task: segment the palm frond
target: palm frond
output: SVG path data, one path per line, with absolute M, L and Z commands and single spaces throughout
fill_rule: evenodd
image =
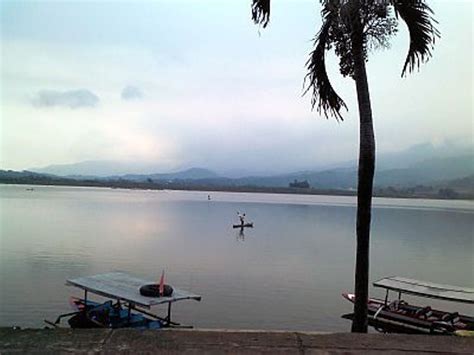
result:
M 327 16 L 321 29 L 314 41 L 315 48 L 311 53 L 306 65 L 308 72 L 305 77 L 304 82 L 305 89 L 303 95 L 304 95 L 312 88 L 311 100 L 312 110 L 316 105 L 318 113 L 323 113 L 328 119 L 328 113 L 334 116 L 338 120 L 344 120 L 340 112 L 343 107 L 347 110 L 347 107 L 343 100 L 337 95 L 330 82 L 327 73 L 325 63 L 325 53 L 329 43 L 329 34 L 331 26 L 331 18 Z
M 268 25 L 270 17 L 270 0 L 253 0 L 252 3 L 252 18 L 255 24 L 261 24 L 264 28 Z
M 433 48 L 436 38 L 440 38 L 440 33 L 434 25 L 438 23 L 433 17 L 433 10 L 422 0 L 393 0 L 393 6 L 395 11 L 395 15 L 401 17 L 407 25 L 409 32 L 410 40 L 410 44 L 406 60 L 401 75 L 404 76 L 407 71 L 411 72 L 421 64 L 429 60 L 432 56 L 431 51 Z

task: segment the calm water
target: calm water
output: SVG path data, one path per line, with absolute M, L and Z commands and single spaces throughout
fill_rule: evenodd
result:
M 339 316 L 351 311 L 351 307 L 339 294 L 353 289 L 355 199 L 351 197 L 305 196 L 235 193 L 211 193 L 212 201 L 207 201 L 207 192 L 144 191 L 59 187 L 34 187 L 34 191 L 26 191 L 26 186 L 0 186 L 0 326 L 43 327 L 43 318 L 54 319 L 57 314 L 69 311 L 68 296 L 79 293 L 64 284 L 65 279 L 111 271 L 125 271 L 147 279 L 158 279 L 162 269 L 166 269 L 167 282 L 204 296 L 202 302 L 184 302 L 174 305 L 174 316 L 176 320 L 208 328 L 255 328 L 348 331 L 349 322 Z M 391 274 L 443 283 L 473 287 L 474 253 L 474 203 L 466 201 L 440 201 L 375 199 L 371 255 L 371 281 Z M 243 235 L 229 227 L 237 218 L 236 211 L 244 211 L 256 227 Z M 473 308 L 422 300 L 449 309 L 473 313 Z M 382 291 L 371 289 L 371 295 L 382 296 Z

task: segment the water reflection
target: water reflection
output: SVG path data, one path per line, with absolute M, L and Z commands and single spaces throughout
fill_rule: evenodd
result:
M 42 326 L 41 321 L 68 309 L 67 299 L 72 290 L 64 286 L 64 279 L 103 272 L 123 270 L 147 279 L 157 279 L 162 269 L 167 269 L 167 280 L 171 283 L 204 296 L 200 304 L 181 304 L 174 308 L 177 319 L 200 327 L 294 329 L 348 331 L 349 323 L 338 316 L 351 310 L 351 306 L 340 297 L 341 292 L 352 290 L 354 258 L 354 224 L 355 206 L 352 198 L 250 194 L 212 193 L 211 203 L 207 198 L 208 193 L 35 187 L 34 193 L 25 191 L 24 187 L 0 186 L 0 325 Z M 373 279 L 393 274 L 443 283 L 473 286 L 473 209 L 469 210 L 463 201 L 460 208 L 428 202 L 420 208 L 412 206 L 400 208 L 391 201 L 383 201 L 382 206 L 374 209 L 371 257 Z M 228 231 L 236 210 L 247 212 L 258 225 L 257 229 Z M 371 290 L 376 297 L 378 290 Z
M 238 229 L 237 228 L 238 232 L 236 234 L 236 240 L 239 241 L 244 242 L 245 240 L 245 236 L 244 229 L 243 227 Z

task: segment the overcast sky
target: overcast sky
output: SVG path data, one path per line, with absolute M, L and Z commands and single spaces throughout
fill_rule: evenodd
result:
M 270 25 L 264 30 L 252 24 L 250 17 L 250 0 L 86 1 L 15 1 L 1 1 L 1 103 L 0 168 L 19 170 L 34 167 L 91 160 L 117 160 L 151 164 L 162 170 L 201 166 L 221 171 L 240 170 L 262 172 L 305 169 L 357 158 L 358 123 L 354 81 L 340 76 L 336 59 L 331 56 L 328 60 L 330 79 L 350 108 L 343 123 L 324 119 L 310 109 L 310 97 L 301 97 L 305 63 L 311 48 L 311 40 L 321 25 L 319 1 L 309 0 L 274 0 Z M 473 95 L 473 5 L 471 1 L 431 1 L 443 37 L 437 42 L 433 59 L 418 72 L 402 79 L 400 75 L 408 46 L 406 26 L 402 23 L 390 49 L 373 53 L 367 66 L 379 152 L 397 151 L 418 143 L 451 141 L 472 143 L 473 135 L 472 99 Z

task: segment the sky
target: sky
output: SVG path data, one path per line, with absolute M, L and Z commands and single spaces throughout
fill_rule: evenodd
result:
M 319 1 L 310 0 L 273 0 L 270 24 L 265 30 L 254 25 L 250 17 L 250 0 L 62 1 L 0 1 L 1 58 L 0 67 L 0 168 L 19 170 L 50 165 L 102 160 L 122 162 L 144 172 L 169 171 L 198 166 L 222 172 L 274 173 L 315 168 L 356 159 L 358 146 L 358 117 L 354 80 L 340 76 L 335 54 L 328 54 L 327 64 L 331 81 L 348 106 L 343 122 L 324 118 L 310 108 L 310 96 L 302 96 L 304 66 L 312 47 L 312 39 L 321 25 Z M 428 1 L 434 10 L 441 36 L 436 45 L 433 58 L 418 71 L 404 78 L 400 76 L 409 42 L 406 27 L 402 22 L 390 49 L 370 53 L 368 72 L 378 152 L 399 151 L 420 143 L 442 144 L 449 142 L 473 144 L 473 1 Z

